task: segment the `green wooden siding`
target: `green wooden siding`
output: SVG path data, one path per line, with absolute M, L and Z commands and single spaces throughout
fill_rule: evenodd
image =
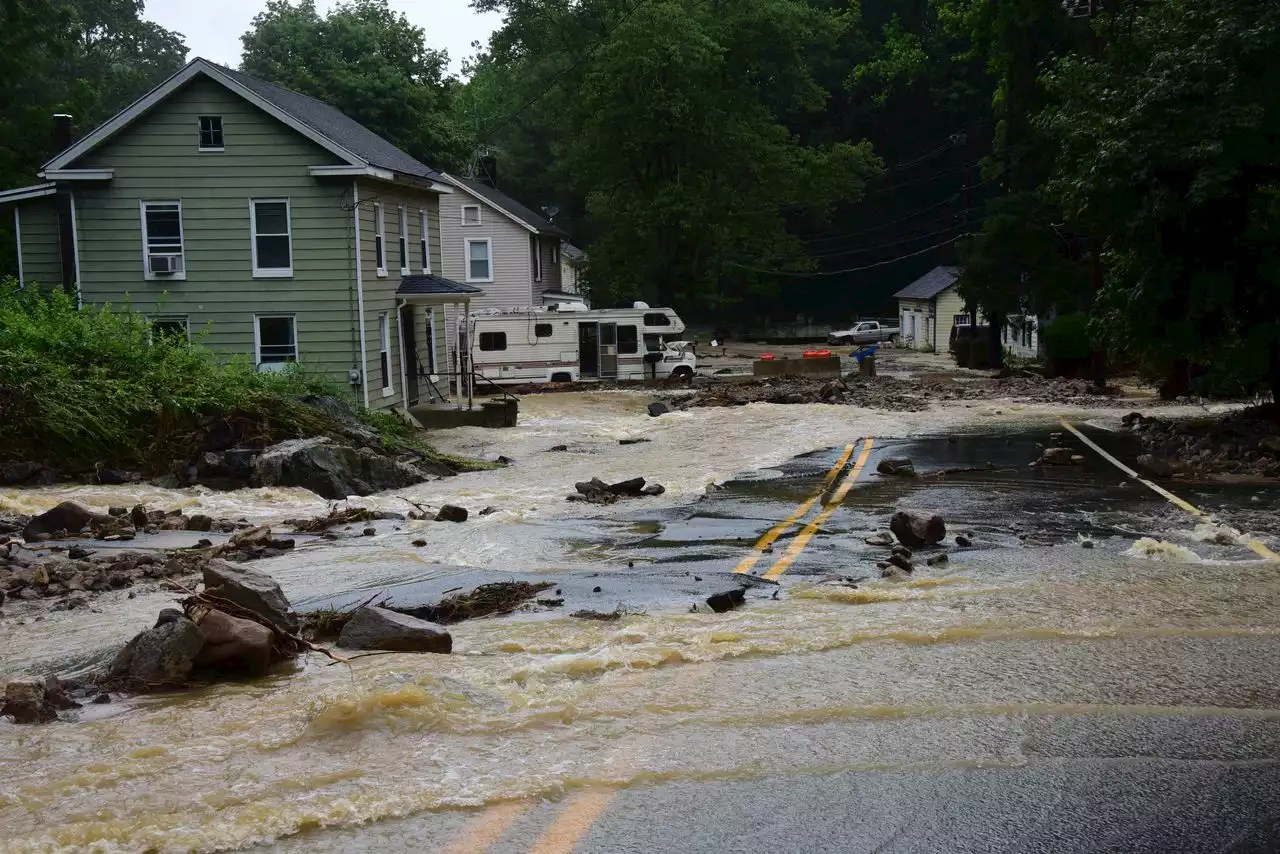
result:
M 113 139 L 74 164 L 76 168 L 108 167 L 115 169 L 115 178 L 105 185 L 76 188 L 81 267 L 81 291 L 85 302 L 124 304 L 151 315 L 187 316 L 194 334 L 204 331 L 204 342 L 214 349 L 253 356 L 255 315 L 294 315 L 300 362 L 345 384 L 348 370 L 358 363 L 354 225 L 350 211 L 351 181 L 319 180 L 308 175 L 308 166 L 338 164 L 336 157 L 212 81 L 198 78 Z M 140 206 L 141 201 L 181 201 L 186 279 L 145 279 Z M 288 278 L 254 278 L 252 272 L 250 199 L 287 198 L 290 204 L 293 275 Z M 219 115 L 223 119 L 225 152 L 198 152 L 198 116 Z
M 366 373 L 369 379 L 369 407 L 378 408 L 402 404 L 403 392 L 396 292 L 400 286 L 401 274 L 399 263 L 399 207 L 405 207 L 407 220 L 409 273 L 415 275 L 422 274 L 420 242 L 421 236 L 418 211 L 427 211 L 432 272 L 439 275 L 441 271 L 438 193 L 378 182 L 361 181 L 359 185 L 362 276 L 365 309 Z M 390 325 L 390 393 L 385 395 L 380 366 L 380 316 L 386 312 Z M 376 261 L 377 205 L 383 210 L 386 276 L 379 276 Z M 422 361 L 426 363 L 425 308 L 419 307 L 422 316 L 418 321 L 418 342 Z M 442 344 L 437 340 L 437 370 L 444 370 L 440 360 Z M 437 326 L 442 323 L 443 312 L 436 310 Z M 419 382 L 420 394 L 425 395 L 425 382 Z
M 62 282 L 62 271 L 58 220 L 55 204 L 50 196 L 19 203 L 17 207 L 21 237 L 20 250 L 24 283 L 60 287 Z M 12 216 L 9 210 L 4 210 L 7 215 Z

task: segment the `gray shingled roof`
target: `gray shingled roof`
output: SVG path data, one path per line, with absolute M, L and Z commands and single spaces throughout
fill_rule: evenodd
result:
M 500 191 L 481 183 L 459 178 L 453 179 L 477 195 L 536 229 L 539 234 L 564 238 L 569 238 L 568 234 L 556 226 L 543 216 L 526 207 Z
M 570 242 L 566 241 L 562 245 L 562 252 L 563 256 L 571 261 L 579 261 L 584 260 L 586 256 L 584 251 Z
M 403 276 L 396 294 L 401 296 L 410 295 L 448 294 L 471 295 L 483 293 L 483 289 L 467 284 L 460 283 L 437 275 L 425 274 Z
M 299 121 L 309 126 L 372 165 L 401 173 L 432 180 L 441 180 L 443 175 L 422 163 L 336 108 L 319 100 L 222 66 L 215 66 L 222 72 Z
M 961 273 L 961 267 L 938 266 L 895 294 L 894 298 L 907 299 L 932 299 L 955 283 Z

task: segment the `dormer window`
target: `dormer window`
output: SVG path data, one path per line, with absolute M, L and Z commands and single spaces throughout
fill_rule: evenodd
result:
M 463 205 L 461 209 L 462 215 L 462 224 L 465 226 L 476 226 L 481 224 L 481 208 L 477 205 Z
M 222 116 L 200 116 L 199 121 L 199 143 L 198 147 L 200 151 L 224 151 Z

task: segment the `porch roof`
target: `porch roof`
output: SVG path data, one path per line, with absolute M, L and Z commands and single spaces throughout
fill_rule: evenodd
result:
M 484 292 L 482 288 L 454 281 L 441 276 L 429 274 L 403 276 L 396 296 L 415 302 L 453 303 L 468 300 Z

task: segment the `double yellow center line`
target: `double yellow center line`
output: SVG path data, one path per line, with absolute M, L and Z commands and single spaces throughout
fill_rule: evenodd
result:
M 787 550 L 762 577 L 767 580 L 776 581 L 796 559 L 818 531 L 821 525 L 841 504 L 868 461 L 874 444 L 874 439 L 869 437 L 864 440 L 856 462 L 834 494 L 823 503 L 823 510 L 809 523 L 801 531 Z M 836 463 L 824 477 L 822 489 L 798 506 L 795 511 L 768 531 L 757 541 L 752 550 L 735 568 L 734 573 L 745 574 L 752 570 L 765 552 L 779 537 L 810 512 L 829 490 L 830 484 L 836 480 L 847 465 L 855 450 L 856 443 L 847 446 Z

